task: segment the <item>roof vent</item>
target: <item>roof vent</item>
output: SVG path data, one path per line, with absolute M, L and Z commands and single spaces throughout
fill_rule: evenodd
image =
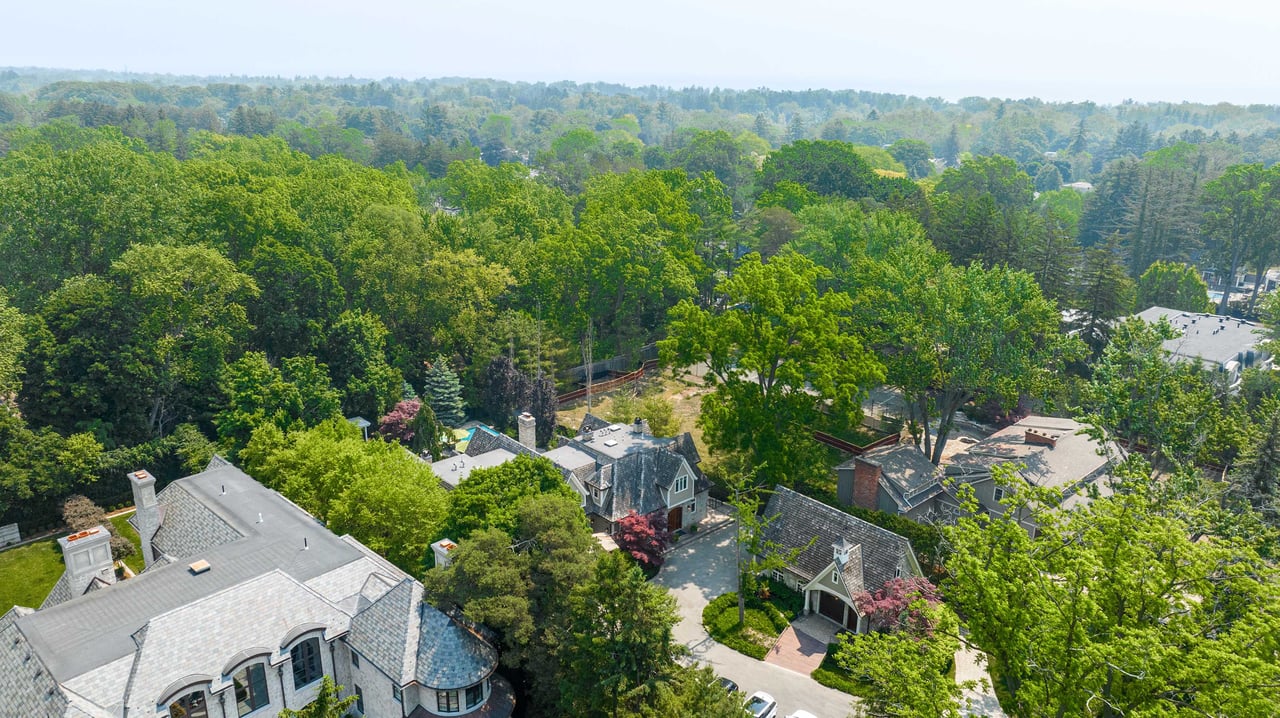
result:
M 618 441 L 614 439 L 609 439 L 604 441 L 604 445 L 609 447 L 618 446 Z
M 211 564 L 206 560 L 202 559 L 189 564 L 189 569 L 193 575 L 198 575 L 207 572 L 211 569 Z

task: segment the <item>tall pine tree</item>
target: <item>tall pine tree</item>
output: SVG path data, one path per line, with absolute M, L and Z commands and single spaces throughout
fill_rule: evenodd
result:
M 466 405 L 461 395 L 461 384 L 457 374 L 453 371 L 444 355 L 437 355 L 435 361 L 428 364 L 424 378 L 423 393 L 437 420 L 448 427 L 459 427 L 465 420 L 465 411 Z

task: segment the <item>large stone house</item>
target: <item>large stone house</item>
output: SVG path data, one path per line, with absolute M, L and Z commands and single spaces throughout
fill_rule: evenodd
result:
M 41 610 L 16 607 L 0 618 L 0 715 L 28 718 L 271 718 L 285 708 L 299 709 L 316 698 L 322 677 L 330 677 L 356 700 L 352 714 L 383 718 L 442 716 L 509 716 L 514 705 L 510 685 L 496 673 L 497 652 L 476 627 L 424 603 L 421 584 L 349 536 L 336 536 L 302 509 L 218 458 L 204 472 L 174 482 L 156 495 L 153 478 L 145 471 L 130 473 L 146 569 L 135 578 L 113 583 L 98 579 L 110 566 L 110 554 L 96 549 L 102 541 L 95 533 L 68 537 L 67 575 Z
M 865 632 L 868 628 L 866 617 L 858 609 L 855 602 L 859 593 L 877 591 L 894 578 L 919 577 L 923 574 L 908 539 L 789 489 L 777 486 L 763 513 L 767 520 L 763 538 L 785 556 L 800 551 L 782 570 L 775 571 L 772 577 L 804 595 L 804 612 L 820 614 L 846 630 Z
M 612 533 L 616 522 L 630 514 L 664 513 L 670 530 L 689 528 L 706 515 L 709 483 L 698 467 L 700 459 L 689 433 L 675 438 L 655 438 L 641 419 L 630 425 L 611 423 L 587 413 L 577 437 L 562 440 L 559 446 L 542 454 L 560 468 L 569 483 L 579 494 L 594 530 Z

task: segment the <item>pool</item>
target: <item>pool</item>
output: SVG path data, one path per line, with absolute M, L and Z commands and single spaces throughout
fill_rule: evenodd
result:
M 1222 292 L 1216 291 L 1209 291 L 1208 293 L 1210 300 L 1216 304 L 1221 301 L 1223 295 Z

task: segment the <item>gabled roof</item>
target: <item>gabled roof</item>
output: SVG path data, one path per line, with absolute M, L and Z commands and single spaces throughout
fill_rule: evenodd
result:
M 877 589 L 896 576 L 898 568 L 905 563 L 915 570 L 915 562 L 910 543 L 906 538 L 779 485 L 768 502 L 764 516 L 770 519 L 764 531 L 764 538 L 784 551 L 802 549 L 790 568 L 806 580 L 812 580 L 833 563 L 833 545 L 842 540 L 857 547 L 858 561 L 850 560 L 842 569 L 842 579 L 851 592 Z
M 902 443 L 893 446 L 883 447 L 850 459 L 836 468 L 853 468 L 860 461 L 877 466 L 881 472 L 881 483 L 900 511 L 906 512 L 945 492 L 942 484 L 943 470 L 932 464 L 914 444 Z

